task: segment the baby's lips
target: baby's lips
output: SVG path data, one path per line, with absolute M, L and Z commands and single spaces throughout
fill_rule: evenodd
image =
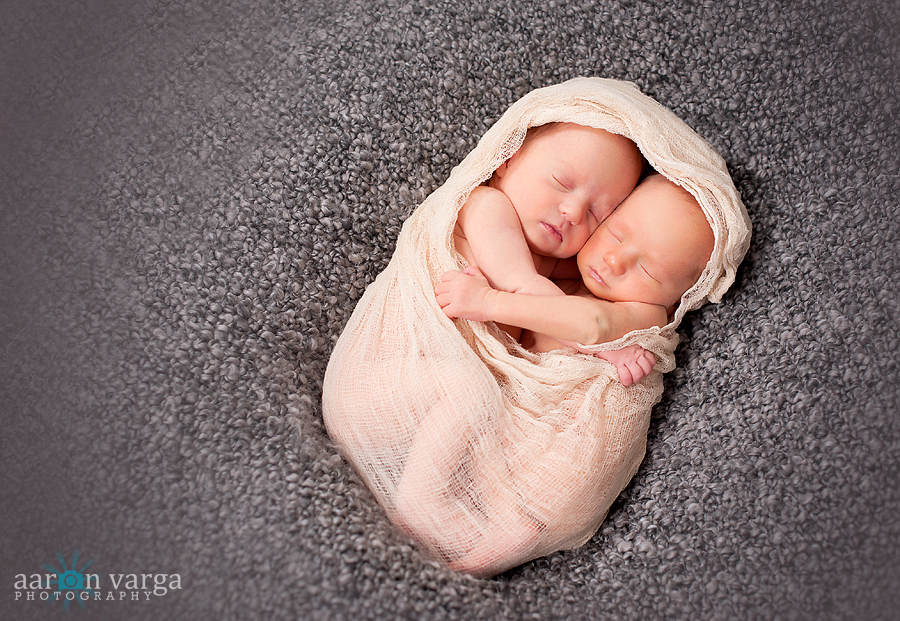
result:
M 556 227 L 546 222 L 542 222 L 545 229 L 561 243 L 563 241 L 563 237 L 561 231 Z

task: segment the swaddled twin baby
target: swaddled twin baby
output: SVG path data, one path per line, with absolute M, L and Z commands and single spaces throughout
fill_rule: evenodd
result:
M 531 128 L 519 150 L 496 170 L 487 184 L 476 187 L 460 210 L 453 237 L 456 250 L 469 265 L 464 271 L 445 273 L 435 291 L 437 301 L 447 317 L 496 322 L 533 353 L 547 351 L 613 341 L 633 330 L 666 324 L 682 296 L 697 280 L 714 250 L 714 234 L 693 195 L 656 172 L 642 179 L 645 163 L 634 141 L 606 131 L 569 123 L 554 123 Z M 418 431 L 425 438 L 443 437 L 443 444 L 413 442 L 398 487 L 392 519 L 438 553 L 468 525 L 455 517 L 453 501 L 444 488 L 452 482 L 459 442 L 472 433 L 464 416 L 431 416 Z M 524 546 L 541 533 L 542 522 L 514 503 L 483 501 L 489 511 L 505 511 L 504 516 L 485 515 L 485 522 L 503 526 L 482 531 L 481 543 L 469 553 L 445 559 L 453 568 L 477 574 L 491 574 L 492 559 L 502 557 L 505 549 Z M 639 382 L 654 368 L 655 356 L 636 345 L 623 349 L 592 354 L 613 364 L 623 385 Z

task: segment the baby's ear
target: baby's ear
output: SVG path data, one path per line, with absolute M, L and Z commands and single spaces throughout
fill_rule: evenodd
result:
M 502 178 L 508 168 L 509 160 L 505 160 L 494 172 L 494 177 L 498 178 Z

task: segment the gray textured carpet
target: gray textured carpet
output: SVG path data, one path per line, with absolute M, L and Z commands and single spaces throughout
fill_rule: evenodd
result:
M 83 619 L 891 619 L 900 605 L 900 230 L 897 217 L 900 192 L 900 7 L 897 3 L 608 1 L 458 2 L 335 1 L 121 2 L 44 0 L 3 3 L 0 30 L 0 434 L 0 619 L 58 619 L 63 604 L 16 599 L 16 574 L 47 573 L 43 565 L 93 559 L 104 600 L 71 607 Z M 752 217 L 755 237 L 734 289 L 719 306 L 704 308 L 684 323 L 679 363 L 653 416 L 646 460 L 596 536 L 582 549 L 550 555 L 487 582 L 452 574 L 429 562 L 396 531 L 324 434 L 319 401 L 324 369 L 333 344 L 364 288 L 386 264 L 404 217 L 443 180 L 507 106 L 529 90 L 581 74 L 629 79 L 679 115 L 723 153 Z M 159 595 L 121 588 L 127 599 L 108 602 L 109 574 L 179 574 L 182 587 Z

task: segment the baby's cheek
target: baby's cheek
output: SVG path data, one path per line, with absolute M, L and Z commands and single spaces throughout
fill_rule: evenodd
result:
M 588 240 L 592 235 L 594 231 L 599 227 L 594 226 L 592 227 L 585 227 L 580 236 L 579 237 L 577 250 L 579 250 L 586 244 Z

